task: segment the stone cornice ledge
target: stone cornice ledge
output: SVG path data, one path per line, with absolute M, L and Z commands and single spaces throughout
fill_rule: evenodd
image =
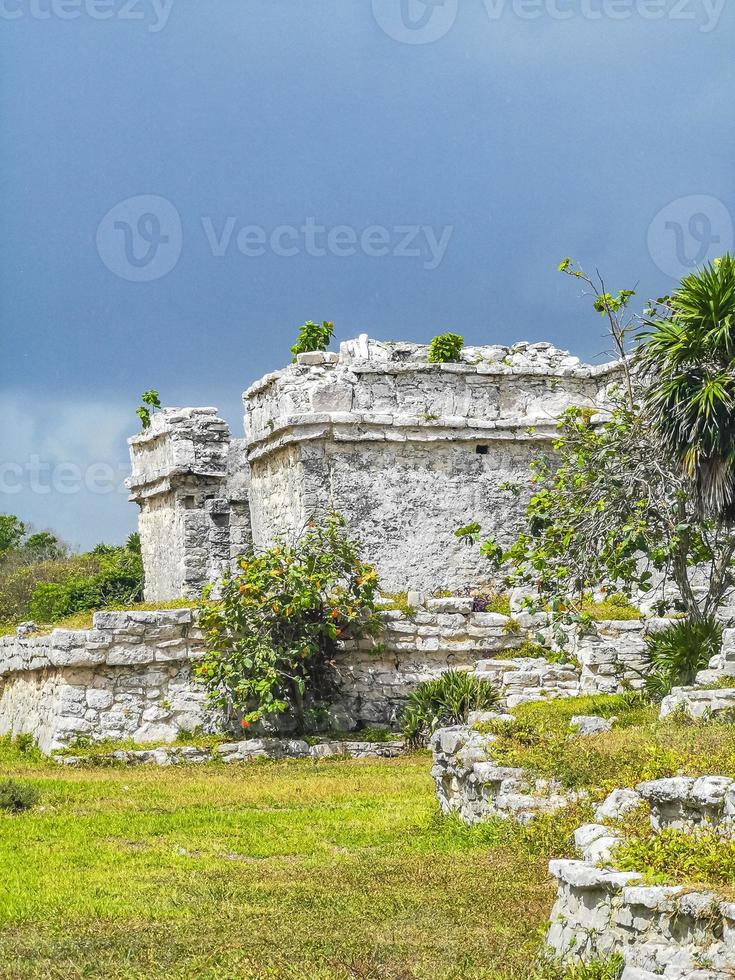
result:
M 248 458 L 250 462 L 290 444 L 329 438 L 335 442 L 360 442 L 383 441 L 405 442 L 488 441 L 550 441 L 558 435 L 556 420 L 543 419 L 497 420 L 478 420 L 455 416 L 426 420 L 416 416 L 396 416 L 367 413 L 336 412 L 332 413 L 311 413 L 289 417 L 275 424 L 269 434 L 260 433 L 248 443 Z

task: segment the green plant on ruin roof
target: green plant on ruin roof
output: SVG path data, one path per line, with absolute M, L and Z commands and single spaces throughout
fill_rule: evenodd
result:
M 320 324 L 312 321 L 306 321 L 299 329 L 297 340 L 291 348 L 294 364 L 297 359 L 297 355 L 304 353 L 326 351 L 334 335 L 334 323 L 329 321 L 324 321 Z
M 151 423 L 151 418 L 152 410 L 160 409 L 161 405 L 159 395 L 157 391 L 151 389 L 144 392 L 141 397 L 143 404 L 136 409 L 136 414 L 140 420 L 143 430 L 149 429 Z
M 448 332 L 434 337 L 429 345 L 428 360 L 431 363 L 447 363 L 460 361 L 462 351 L 464 344 L 464 339 L 462 336 Z

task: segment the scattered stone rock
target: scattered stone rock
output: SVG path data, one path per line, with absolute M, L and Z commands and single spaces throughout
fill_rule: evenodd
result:
M 571 718 L 571 726 L 577 729 L 577 734 L 581 736 L 593 736 L 602 733 L 608 732 L 612 730 L 615 718 L 607 719 L 597 716 L 586 716 L 578 715 Z

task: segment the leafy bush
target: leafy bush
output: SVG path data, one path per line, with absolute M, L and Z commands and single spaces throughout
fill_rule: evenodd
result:
M 711 830 L 680 830 L 668 828 L 656 833 L 648 829 L 642 836 L 634 837 L 627 836 L 624 844 L 615 851 L 615 865 L 622 870 L 637 871 L 643 873 L 648 881 L 669 884 L 735 884 L 735 842 L 723 838 Z
M 374 567 L 359 560 L 357 544 L 344 533 L 345 521 L 333 514 L 322 524 L 310 523 L 301 538 L 292 545 L 281 542 L 261 553 L 244 556 L 239 563 L 241 573 L 222 580 L 220 601 L 202 607 L 199 622 L 204 632 L 206 651 L 194 674 L 207 685 L 214 704 L 243 714 L 243 727 L 272 715 L 293 711 L 299 730 L 304 730 L 320 699 L 329 695 L 333 687 L 333 662 L 340 638 L 355 638 L 376 633 L 380 625 L 374 609 L 378 582 Z
M 64 583 L 73 578 L 93 576 L 100 573 L 100 560 L 94 555 L 75 555 L 61 561 L 47 561 L 29 564 L 14 556 L 4 560 L 0 566 L 0 623 L 13 624 L 30 618 L 30 608 L 31 598 L 38 585 L 45 583 Z
M 421 683 L 409 697 L 403 716 L 403 732 L 408 743 L 415 747 L 423 746 L 435 730 L 442 727 L 465 723 L 470 712 L 480 710 L 491 710 L 497 707 L 499 700 L 499 693 L 495 686 L 488 681 L 479 679 L 469 672 L 452 670 L 444 673 L 438 678 Z
M 43 582 L 35 585 L 29 602 L 28 611 L 32 619 L 42 623 L 52 623 L 81 611 L 99 609 L 114 604 L 127 605 L 143 600 L 143 568 L 141 554 L 126 548 L 108 548 L 103 546 L 97 549 L 96 555 L 98 571 L 92 575 L 72 575 L 63 582 Z
M 40 795 L 37 789 L 32 785 L 11 779 L 0 780 L 0 809 L 16 813 L 30 809 L 38 802 Z
M 647 636 L 646 641 L 650 670 L 645 675 L 646 691 L 652 699 L 659 700 L 669 694 L 673 687 L 693 685 L 697 673 L 708 666 L 709 661 L 720 651 L 722 639 L 722 629 L 714 619 L 684 620 L 675 622 L 660 631 Z
M 298 354 L 319 351 L 326 351 L 334 334 L 334 323 L 325 320 L 320 324 L 308 321 L 300 327 L 297 342 L 290 348 L 295 363 Z
M 432 363 L 438 363 L 457 362 L 461 359 L 461 354 L 464 344 L 464 337 L 453 333 L 444 333 L 433 338 L 429 346 L 428 361 Z

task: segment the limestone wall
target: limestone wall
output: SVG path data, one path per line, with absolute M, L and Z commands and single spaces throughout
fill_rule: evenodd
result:
M 47 635 L 33 634 L 0 638 L 0 734 L 28 732 L 38 739 L 44 752 L 63 747 L 80 737 L 92 739 L 132 739 L 137 742 L 173 740 L 181 730 L 230 728 L 230 721 L 207 711 L 204 688 L 192 678 L 190 664 L 203 653 L 202 640 L 190 609 L 151 612 L 96 612 L 91 630 L 55 630 Z M 471 612 L 472 600 L 430 600 L 408 618 L 398 611 L 383 612 L 385 628 L 381 637 L 344 645 L 335 662 L 340 693 L 330 712 L 333 727 L 351 728 L 374 724 L 396 725 L 408 696 L 420 681 L 438 676 L 450 667 L 473 669 L 482 657 L 518 645 L 523 638 L 506 631 L 506 617 Z
M 547 344 L 466 348 L 458 364 L 429 364 L 425 345 L 378 343 L 364 336 L 341 345 L 340 354 L 299 354 L 298 363 L 264 377 L 245 392 L 245 429 L 251 475 L 250 504 L 255 544 L 264 546 L 276 536 L 297 532 L 310 515 L 334 508 L 344 514 L 389 588 L 450 589 L 482 580 L 487 571 L 477 549 L 464 547 L 452 532 L 472 519 L 480 521 L 485 531 L 508 543 L 518 529 L 525 497 L 515 498 L 501 490 L 502 483 L 526 480 L 529 462 L 550 445 L 559 413 L 574 403 L 593 407 L 603 400 L 605 386 L 618 376 L 619 365 L 591 367 Z
M 641 783 L 634 789 L 617 789 L 598 807 L 595 815 L 598 823 L 584 825 L 575 831 L 575 844 L 583 860 L 558 860 L 550 862 L 550 870 L 558 883 L 557 900 L 551 913 L 547 944 L 558 957 L 588 960 L 622 954 L 626 965 L 623 980 L 727 980 L 735 970 L 735 907 L 715 892 L 668 884 L 644 885 L 642 874 L 636 871 L 622 872 L 615 870 L 615 849 L 625 841 L 625 832 L 618 820 L 633 808 L 648 805 L 652 830 L 674 829 L 690 834 L 705 828 L 731 840 L 735 832 L 735 779 L 707 774 L 698 778 L 674 777 Z
M 202 649 L 190 609 L 155 612 L 96 613 L 92 630 L 56 630 L 45 636 L 32 635 L 0 638 L 0 734 L 31 733 L 45 752 L 62 747 L 81 737 L 93 739 L 132 739 L 139 742 L 173 740 L 179 731 L 216 724 L 204 705 L 204 689 L 192 683 L 189 662 Z
M 674 887 L 643 885 L 641 874 L 594 867 L 582 861 L 559 860 L 550 862 L 550 871 L 558 881 L 558 897 L 551 914 L 552 925 L 546 941 L 556 953 L 586 959 L 606 958 L 614 954 L 624 954 L 626 963 L 625 980 L 728 980 L 735 968 L 735 905 L 720 900 L 712 893 Z
M 671 624 L 671 619 L 656 619 L 638 620 L 612 620 L 593 623 L 581 630 L 577 626 L 565 627 L 567 642 L 565 649 L 579 662 L 581 669 L 580 694 L 615 694 L 627 689 L 642 689 L 648 661 L 646 655 L 646 636 Z
M 129 440 L 132 472 L 127 483 L 131 493 L 130 499 L 140 506 L 139 527 L 145 575 L 145 595 L 147 600 L 156 601 L 199 596 L 203 587 L 221 577 L 232 558 L 248 549 L 252 540 L 247 490 L 249 476 L 243 440 L 231 440 L 228 426 L 213 408 L 166 409 L 153 415 L 150 428 Z
M 420 682 L 438 677 L 448 669 L 474 670 L 490 655 L 518 647 L 525 637 L 508 631 L 508 617 L 492 613 L 472 612 L 472 599 L 448 598 L 444 599 L 428 599 L 408 617 L 398 610 L 381 613 L 386 629 L 375 639 L 366 639 L 344 650 L 337 659 L 337 669 L 342 695 L 342 704 L 350 716 L 365 723 L 396 724 L 408 696 Z M 503 663 L 509 672 L 513 669 L 513 661 Z

